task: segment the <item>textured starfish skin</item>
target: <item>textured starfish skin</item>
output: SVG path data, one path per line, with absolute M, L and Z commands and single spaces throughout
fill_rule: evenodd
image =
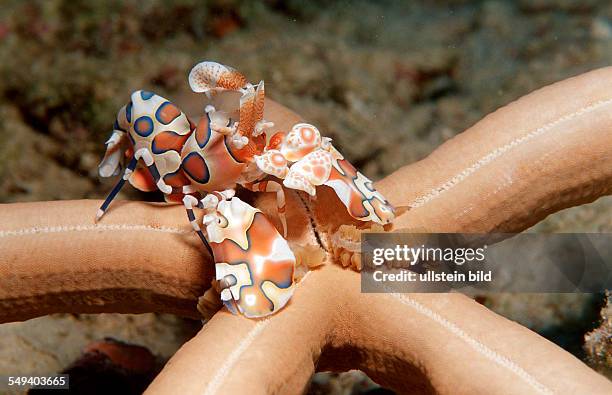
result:
M 264 320 L 251 320 L 220 311 L 205 325 L 199 334 L 180 349 L 148 389 L 148 393 L 300 393 L 315 370 L 361 369 L 382 385 L 404 393 L 611 393 L 612 385 L 573 356 L 529 330 L 498 315 L 460 294 L 361 294 L 358 274 L 331 263 L 309 273 L 297 287 L 294 297 L 283 312 Z M 376 187 L 396 205 L 412 207 L 395 221 L 395 228 L 451 232 L 519 232 L 554 212 L 612 193 L 612 68 L 598 70 L 543 88 L 491 114 L 465 132 L 442 145 L 426 159 L 401 169 L 378 183 Z M 123 201 L 110 210 L 103 224 L 94 225 L 89 218 L 99 201 L 71 201 L 0 205 L 0 323 L 60 312 L 83 313 L 108 312 L 168 312 L 196 318 L 195 301 L 210 284 L 214 267 L 185 222 L 182 207 Z M 291 243 L 317 245 L 332 250 L 331 236 L 339 225 L 353 222 L 338 203 L 323 189 L 315 202 L 307 203 L 295 193 L 287 194 L 289 237 Z M 282 129 L 300 118 L 272 102 L 266 105 L 267 117 Z M 275 219 L 273 196 L 258 196 L 254 204 Z

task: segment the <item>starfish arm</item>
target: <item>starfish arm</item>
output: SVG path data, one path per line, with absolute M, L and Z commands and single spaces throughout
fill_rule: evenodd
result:
M 207 252 L 195 236 L 181 206 L 121 201 L 111 208 L 104 224 L 97 224 L 85 214 L 96 210 L 100 200 L 80 200 L 37 203 L 19 203 L 0 205 L 0 322 L 18 321 L 53 313 L 93 313 L 112 312 L 133 313 L 157 311 L 199 318 L 194 302 L 210 284 L 214 274 L 214 267 Z
M 610 381 L 596 373 L 575 357 L 532 331 L 491 311 L 468 297 L 456 293 L 434 294 L 361 294 L 359 274 L 344 270 L 335 277 L 348 285 L 348 294 L 352 295 L 350 321 L 342 323 L 341 327 L 355 328 L 348 334 L 341 332 L 335 337 L 335 348 L 329 356 L 324 355 L 319 361 L 320 369 L 345 370 L 357 366 L 378 383 L 399 393 L 482 394 L 532 394 L 577 393 L 605 394 L 612 389 Z
M 146 391 L 150 394 L 180 393 L 185 394 L 217 394 L 242 393 L 248 388 L 249 393 L 258 394 L 280 393 L 284 394 L 303 393 L 315 369 L 316 360 L 325 347 L 336 324 L 340 307 L 334 303 L 330 303 L 339 288 L 333 288 L 325 271 L 316 271 L 310 273 L 297 287 L 289 304 L 284 308 L 283 313 L 259 320 L 252 320 L 223 311 L 216 314 L 194 338 L 181 347 Z
M 612 192 L 612 68 L 608 67 L 583 74 L 554 84 L 531 93 L 487 116 L 472 127 L 443 144 L 425 159 L 403 167 L 376 184 L 377 188 L 397 206 L 407 206 L 411 209 L 394 222 L 396 228 L 418 228 L 431 231 L 460 232 L 466 230 L 473 232 L 519 232 L 537 223 L 550 214 L 568 207 L 591 202 Z

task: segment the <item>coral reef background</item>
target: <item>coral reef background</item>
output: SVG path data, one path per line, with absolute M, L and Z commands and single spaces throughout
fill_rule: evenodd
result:
M 135 89 L 146 88 L 183 104 L 189 97 L 186 75 L 196 61 L 207 59 L 238 67 L 251 81 L 265 80 L 268 96 L 296 110 L 334 140 L 336 145 L 365 174 L 376 179 L 420 158 L 497 108 L 533 90 L 553 82 L 612 63 L 612 2 L 592 0 L 477 1 L 473 0 L 396 2 L 271 0 L 260 2 L 234 0 L 124 1 L 95 2 L 80 0 L 17 1 L 7 0 L 0 10 L 0 202 L 7 202 L 104 197 L 114 181 L 99 181 L 96 168 L 116 113 Z M 127 316 L 116 315 L 84 316 L 61 315 L 0 326 L 0 374 L 60 371 L 73 362 L 87 343 L 108 336 L 148 347 L 162 364 L 200 325 L 174 317 L 153 315 Z M 600 316 L 606 295 L 484 295 L 478 301 L 542 334 L 610 376 L 610 307 Z M 534 232 L 612 232 L 612 199 L 606 198 L 585 206 L 564 211 L 535 226 Z M 356 372 L 348 375 L 316 375 L 311 388 L 311 393 L 361 393 L 381 390 Z M 122 198 L 160 200 L 159 194 L 143 194 L 125 187 Z M 600 326 L 584 344 L 585 334 Z M 191 109 L 202 105 L 191 102 Z

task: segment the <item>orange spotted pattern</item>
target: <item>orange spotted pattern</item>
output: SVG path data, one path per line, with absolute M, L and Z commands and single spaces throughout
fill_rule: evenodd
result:
M 266 148 L 267 150 L 276 149 L 281 145 L 286 134 L 283 132 L 276 132 L 270 139 Z
M 244 286 L 240 290 L 240 298 L 236 303 L 245 311 L 252 311 L 257 315 L 262 316 L 274 311 L 274 305 L 266 296 L 261 287 L 265 281 L 270 281 L 280 288 L 288 288 L 293 283 L 294 267 L 295 261 L 289 260 L 275 261 L 272 255 L 274 242 L 277 237 L 281 237 L 271 223 L 266 219 L 262 213 L 257 212 L 247 233 L 249 244 L 245 251 L 233 241 L 226 239 L 219 243 L 210 242 L 216 262 L 225 262 L 231 265 L 236 264 L 246 263 L 251 276 L 252 285 Z M 250 297 L 255 299 L 255 305 L 246 305 L 246 300 Z M 263 256 L 263 264 L 256 266 L 255 262 L 260 261 Z
M 260 155 L 264 150 L 266 139 L 265 135 L 263 134 L 256 137 L 250 136 L 249 138 L 249 142 L 244 148 L 238 149 L 234 147 L 230 144 L 227 144 L 231 152 L 232 156 L 241 162 L 245 162 L 249 161 L 256 155 Z
M 238 72 L 234 70 L 221 74 L 216 82 L 216 86 L 220 88 L 231 90 L 237 90 L 245 86 L 248 82 L 245 76 Z
M 182 163 L 182 167 L 191 179 L 199 183 L 207 183 L 210 178 L 210 173 L 205 161 L 203 157 L 198 153 L 190 153 L 187 157 L 183 159 Z
M 258 149 L 257 144 L 261 145 L 266 141 L 262 142 L 258 139 L 254 139 L 240 151 L 230 146 L 229 138 L 215 131 L 208 129 L 208 122 L 207 117 L 203 117 L 199 122 L 193 137 L 197 142 L 189 141 L 182 153 L 183 168 L 186 170 L 186 174 L 198 190 L 205 192 L 217 191 L 235 187 L 235 182 L 242 173 L 246 165 L 245 158 L 251 157 Z M 197 178 L 201 173 L 205 163 L 208 178 Z M 199 158 L 189 159 L 196 154 Z M 193 166 L 193 168 L 187 169 L 187 165 Z M 200 162 L 199 166 L 194 162 Z M 195 163 L 190 164 L 191 160 Z
M 180 153 L 187 139 L 189 138 L 190 134 L 182 135 L 176 133 L 171 131 L 163 131 L 156 135 L 153 140 L 153 146 L 154 151 L 160 152 L 164 152 L 168 151 L 173 150 Z
M 239 112 L 240 112 L 240 119 L 238 132 L 243 136 L 251 136 L 257 123 L 262 120 L 263 120 L 264 110 L 265 88 L 262 81 L 255 92 L 246 97 L 241 100 Z
M 305 126 L 301 126 L 299 130 L 300 135 L 303 141 L 308 144 L 312 144 L 315 140 L 316 135 L 314 130 L 310 127 Z
M 180 187 L 185 186 L 190 184 L 190 180 L 184 175 L 182 171 L 181 172 L 180 170 L 175 173 L 168 174 L 164 177 L 164 181 L 169 185 L 173 187 Z
M 357 170 L 346 160 L 343 159 L 336 161 L 343 173 L 339 172 L 336 167 L 332 167 L 329 179 L 330 181 L 337 180 L 344 183 L 350 187 L 350 195 L 348 203 L 345 203 L 350 215 L 357 219 L 366 217 L 370 214 L 364 205 L 364 197 L 355 184 L 354 179 L 357 174 Z
M 163 104 L 161 108 L 158 110 L 157 117 L 159 121 L 166 125 L 170 123 L 179 116 L 182 112 L 173 104 L 169 102 Z

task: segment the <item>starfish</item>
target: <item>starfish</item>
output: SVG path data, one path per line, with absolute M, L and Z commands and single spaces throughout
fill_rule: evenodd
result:
M 316 370 L 362 369 L 379 384 L 402 393 L 485 394 L 612 393 L 612 384 L 573 356 L 533 332 L 494 313 L 462 294 L 361 294 L 359 273 L 339 266 L 345 245 L 340 230 L 355 223 L 323 189 L 315 202 L 293 192 L 287 195 L 288 239 L 292 244 L 319 248 L 326 263 L 310 271 L 297 285 L 294 297 L 283 311 L 266 319 L 253 320 L 221 310 L 210 319 L 199 333 L 176 353 L 148 388 L 147 393 L 300 393 Z M 521 232 L 557 210 L 593 201 L 612 192 L 612 67 L 577 76 L 537 91 L 491 114 L 465 132 L 446 142 L 424 160 L 404 167 L 377 183 L 377 188 L 397 206 L 411 207 L 394 222 L 394 228 L 434 232 Z M 1 205 L 0 213 L 0 322 L 17 321 L 52 313 L 124 313 L 165 312 L 197 318 L 196 299 L 211 287 L 214 269 L 211 260 L 185 222 L 182 207 L 138 202 L 119 202 L 101 225 L 89 220 L 99 201 L 84 200 Z M 269 100 L 265 116 L 281 128 L 299 121 L 299 116 Z M 274 219 L 274 196 L 258 196 L 253 204 Z

